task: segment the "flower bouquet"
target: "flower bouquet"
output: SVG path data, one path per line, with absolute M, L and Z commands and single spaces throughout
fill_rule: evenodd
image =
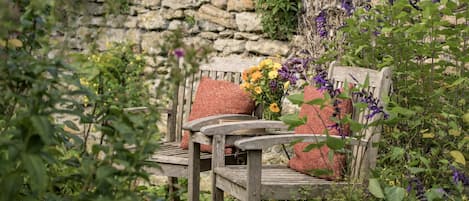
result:
M 298 77 L 292 74 L 293 72 L 289 70 L 287 65 L 275 62 L 271 59 L 265 59 L 258 64 L 260 65 L 251 67 L 245 70 L 242 75 L 243 83 L 241 84 L 241 88 L 248 92 L 255 101 L 256 105 L 260 105 L 263 110 L 262 118 L 268 120 L 278 120 L 281 115 L 282 105 L 281 106 L 282 100 L 286 95 L 291 84 L 295 84 Z

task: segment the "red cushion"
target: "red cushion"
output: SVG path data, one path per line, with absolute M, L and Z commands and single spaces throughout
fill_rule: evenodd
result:
M 203 77 L 200 81 L 188 120 L 189 121 L 209 116 L 223 114 L 252 114 L 254 107 L 254 103 L 250 96 L 241 89 L 239 85 L 233 83 L 228 81 L 219 80 L 215 80 L 205 77 Z M 180 146 L 185 149 L 188 149 L 189 132 L 185 132 L 182 139 Z M 206 152 L 211 152 L 213 148 L 209 145 L 205 145 L 201 144 L 201 151 Z M 231 153 L 231 149 L 226 149 L 225 153 Z
M 311 170 L 318 169 L 326 169 L 334 171 L 332 175 L 321 175 L 318 177 L 333 180 L 340 179 L 342 169 L 345 163 L 345 155 L 335 153 L 333 162 L 331 163 L 328 158 L 329 148 L 325 145 L 318 149 L 316 148 L 308 152 L 303 152 L 304 148 L 310 144 L 301 142 L 294 145 L 295 156 L 289 161 L 289 167 L 303 173 L 311 173 Z M 339 135 L 339 131 L 334 128 L 327 128 L 327 126 L 333 125 L 334 121 L 330 119 L 334 111 L 332 104 L 321 109 L 320 106 L 303 104 L 300 111 L 300 116 L 307 116 L 307 123 L 294 129 L 296 134 L 325 134 L 325 129 L 328 129 L 329 135 Z M 304 101 L 323 98 L 323 93 L 314 87 L 310 86 L 306 86 L 304 92 Z M 352 111 L 352 105 L 351 100 L 342 100 L 339 105 L 341 118 Z M 349 130 L 346 126 L 344 129 L 344 133 L 348 134 Z

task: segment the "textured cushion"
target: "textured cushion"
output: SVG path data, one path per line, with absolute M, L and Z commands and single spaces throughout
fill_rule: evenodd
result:
M 303 173 L 311 173 L 311 170 L 318 169 L 326 169 L 334 171 L 332 175 L 321 175 L 318 177 L 333 180 L 340 179 L 341 175 L 341 172 L 345 162 L 345 155 L 335 153 L 332 164 L 328 158 L 329 148 L 325 145 L 318 149 L 316 148 L 308 152 L 303 152 L 304 148 L 310 144 L 302 142 L 294 145 L 294 151 L 295 155 L 289 162 L 289 167 Z M 296 134 L 325 134 L 325 129 L 328 129 L 329 135 L 339 135 L 339 131 L 335 128 L 328 128 L 327 126 L 333 125 L 334 121 L 330 119 L 334 111 L 333 105 L 329 105 L 321 109 L 320 106 L 303 104 L 300 111 L 300 116 L 307 116 L 307 123 L 294 129 Z M 314 99 L 323 98 L 323 93 L 314 87 L 310 86 L 305 87 L 304 96 L 305 101 Z M 352 105 L 351 100 L 342 100 L 339 105 L 341 118 L 352 111 Z M 350 130 L 347 127 L 343 129 L 346 136 Z
M 215 80 L 205 77 L 203 77 L 200 81 L 188 120 L 189 121 L 209 116 L 223 114 L 252 114 L 254 107 L 254 103 L 250 96 L 241 89 L 240 86 L 229 81 Z M 189 133 L 185 131 L 181 143 L 181 148 L 187 149 L 188 147 Z M 206 152 L 212 152 L 212 146 L 201 144 L 201 151 Z M 230 148 L 226 148 L 225 153 L 231 153 Z

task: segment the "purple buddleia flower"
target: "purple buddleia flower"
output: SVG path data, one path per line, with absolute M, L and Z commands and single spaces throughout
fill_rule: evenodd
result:
M 318 33 L 320 37 L 324 38 L 327 37 L 328 32 L 326 28 L 327 22 L 327 15 L 325 11 L 321 11 L 318 16 L 317 16 L 315 20 L 316 22 L 316 28 Z
M 312 59 L 313 58 L 298 58 L 294 57 L 296 58 L 291 58 L 284 62 L 278 72 L 281 80 L 284 81 L 289 81 L 291 85 L 296 85 L 297 81 L 300 79 L 306 79 L 306 73 L 308 69 L 309 63 Z
M 374 118 L 373 117 L 378 114 L 383 114 L 383 118 L 386 119 L 390 118 L 389 117 L 389 113 L 388 115 L 384 110 L 383 106 L 380 106 L 380 100 L 376 98 L 373 97 L 373 93 L 363 90 L 358 92 L 354 92 L 352 93 L 360 98 L 360 102 L 366 103 L 368 106 L 369 111 L 370 109 L 370 114 L 369 114 L 365 117 L 368 119 Z M 359 82 L 354 76 L 350 74 L 350 75 L 354 81 L 358 84 Z
M 341 5 L 344 10 L 346 11 L 347 15 L 351 15 L 354 9 L 354 8 L 352 0 L 342 0 L 342 1 Z
M 394 4 L 394 0 L 388 0 L 389 4 L 393 5 Z
M 469 177 L 467 176 L 462 172 L 458 170 L 453 166 L 450 166 L 450 168 L 453 172 L 453 176 L 452 178 L 454 183 L 457 184 L 461 182 L 464 185 L 469 185 Z
M 433 3 L 439 3 L 441 1 L 439 0 L 432 0 Z
M 184 57 L 185 54 L 184 49 L 180 48 L 178 48 L 174 50 L 173 53 L 177 58 L 181 58 Z
M 421 201 L 427 201 L 427 199 L 425 195 L 425 187 L 419 178 L 415 177 L 414 177 L 409 181 L 409 185 L 407 187 L 407 192 L 410 192 L 413 188 L 416 192 L 416 195 L 418 200 Z

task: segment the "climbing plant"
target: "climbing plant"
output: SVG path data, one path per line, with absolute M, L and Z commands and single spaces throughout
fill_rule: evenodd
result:
M 302 5 L 301 0 L 256 0 L 256 12 L 260 15 L 262 24 L 263 30 L 270 38 L 275 39 L 282 39 L 280 40 L 288 39 L 296 30 L 298 22 L 298 17 L 301 12 Z

